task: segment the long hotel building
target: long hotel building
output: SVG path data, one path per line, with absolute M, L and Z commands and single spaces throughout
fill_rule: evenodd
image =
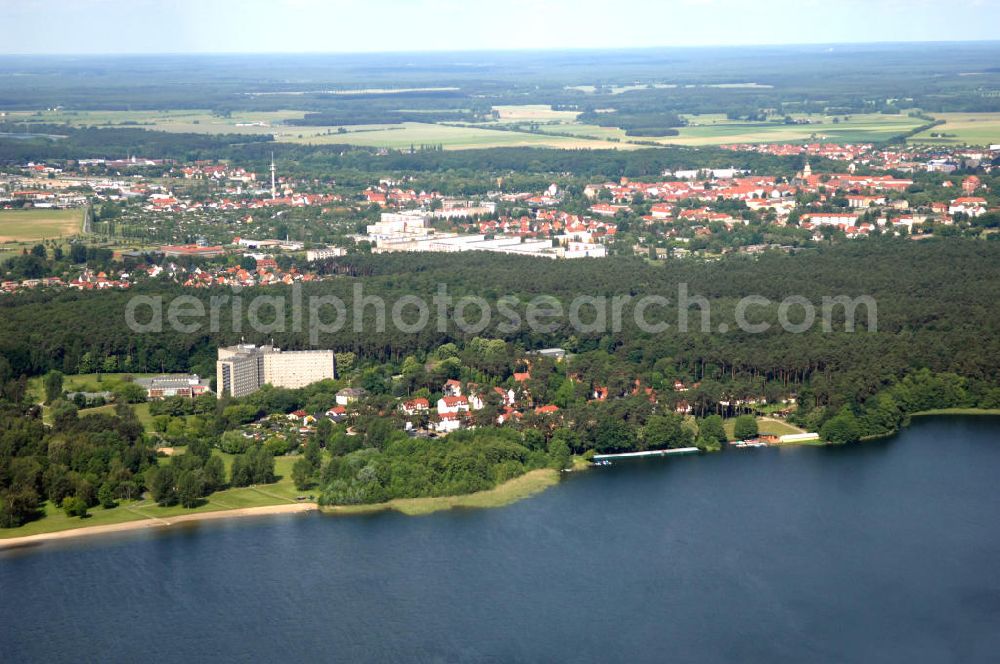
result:
M 299 388 L 322 380 L 336 378 L 336 362 L 334 350 L 285 351 L 271 346 L 255 346 L 250 343 L 218 349 L 217 374 L 217 396 L 242 397 L 255 391 L 267 384 L 277 387 L 292 389 Z

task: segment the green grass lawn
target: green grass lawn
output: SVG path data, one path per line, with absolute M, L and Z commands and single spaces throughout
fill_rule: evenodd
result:
M 64 237 L 75 235 L 82 231 L 83 217 L 83 208 L 74 209 L 46 209 L 0 210 L 0 242 L 25 242 Z
M 758 429 L 760 434 L 785 435 L 799 433 L 803 433 L 803 430 L 787 423 L 767 418 L 757 418 Z M 724 428 L 729 440 L 735 440 L 734 432 L 735 422 L 735 418 L 731 418 L 724 421 Z
M 127 503 L 123 501 L 118 507 L 111 509 L 106 509 L 99 507 L 90 509 L 88 518 L 70 517 L 66 515 L 64 511 L 48 502 L 44 503 L 42 507 L 43 517 L 17 528 L 10 528 L 0 529 L 0 539 L 5 539 L 61 531 L 83 527 L 109 525 L 150 518 L 129 508 L 133 505 L 141 504 L 141 501 L 132 501 Z
M 144 378 L 160 375 L 153 373 L 91 373 L 89 374 L 79 374 L 65 375 L 63 381 L 63 390 L 70 392 L 82 391 L 87 392 L 93 392 L 112 391 L 124 382 L 125 377 Z M 43 377 L 37 376 L 29 379 L 29 393 L 39 402 L 43 397 Z

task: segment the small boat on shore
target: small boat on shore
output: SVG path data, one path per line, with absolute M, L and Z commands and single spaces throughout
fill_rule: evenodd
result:
M 768 443 L 762 440 L 756 439 L 749 439 L 751 440 L 732 441 L 729 445 L 739 448 L 752 448 L 767 447 Z

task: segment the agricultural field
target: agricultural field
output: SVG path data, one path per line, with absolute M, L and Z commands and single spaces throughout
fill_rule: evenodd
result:
M 73 126 L 128 127 L 178 133 L 273 135 L 276 141 L 303 144 L 340 144 L 401 149 L 422 145 L 441 145 L 447 149 L 533 146 L 563 148 L 606 148 L 618 146 L 584 138 L 542 135 L 535 133 L 493 130 L 485 128 L 442 124 L 409 122 L 401 124 L 363 125 L 339 126 L 286 126 L 283 121 L 305 117 L 304 111 L 286 111 L 233 113 L 231 117 L 218 117 L 207 111 L 56 111 L 9 113 L 15 122 L 67 124 Z M 553 111 L 546 106 L 501 106 L 501 122 L 482 125 L 486 127 L 497 124 L 562 121 L 572 121 L 577 113 Z
M 489 129 L 487 124 L 482 127 L 407 122 L 395 125 L 356 126 L 344 133 L 302 135 L 290 138 L 280 139 L 295 143 L 314 144 L 341 144 L 398 149 L 406 149 L 412 146 L 429 145 L 441 145 L 446 149 L 467 149 L 501 147 L 545 147 L 575 149 L 588 148 L 612 148 L 619 147 L 612 143 L 580 137 L 558 136 L 535 133 Z
M 83 209 L 29 209 L 27 210 L 0 210 L 0 243 L 17 242 L 27 242 L 76 235 L 82 231 L 83 217 Z
M 229 117 L 217 116 L 206 110 L 134 111 L 60 111 L 17 112 L 7 113 L 13 123 L 23 123 L 66 124 L 77 127 L 83 126 L 138 128 L 177 133 L 216 134 L 227 134 L 232 133 L 254 135 L 278 134 L 283 131 L 289 135 L 303 133 L 325 133 L 329 127 L 294 127 L 281 125 L 287 119 L 302 119 L 306 113 L 299 111 L 235 112 Z
M 922 120 L 903 115 L 861 114 L 837 118 L 821 116 L 794 116 L 812 121 L 804 125 L 786 125 L 780 122 L 745 122 L 728 120 L 724 115 L 687 116 L 689 126 L 680 128 L 678 137 L 627 137 L 622 129 L 579 123 L 576 111 L 556 111 L 545 105 L 501 105 L 495 107 L 499 115 L 498 120 L 477 125 L 410 122 L 399 124 L 336 126 L 295 126 L 282 124 L 287 120 L 302 118 L 305 112 L 292 110 L 232 113 L 231 117 L 218 117 L 207 111 L 56 111 L 10 113 L 15 122 L 66 123 L 76 126 L 135 127 L 178 133 L 273 135 L 276 141 L 303 144 L 342 144 L 399 149 L 422 145 L 441 145 L 446 149 L 463 149 L 501 147 L 605 148 L 634 149 L 638 143 L 672 145 L 707 146 L 729 143 L 794 142 L 816 140 L 835 142 L 869 142 L 883 140 L 912 130 L 923 124 Z M 960 129 L 978 135 L 1000 128 L 1000 114 L 994 114 L 993 124 L 972 118 L 975 114 L 954 114 Z M 522 131 L 496 131 L 499 126 Z
M 539 104 L 537 105 L 497 105 L 492 107 L 499 114 L 499 123 L 548 122 L 574 122 L 580 113 L 576 111 L 561 111 L 553 110 L 550 105 Z
M 871 142 L 883 140 L 912 130 L 925 123 L 921 120 L 902 115 L 862 114 L 836 118 L 825 116 L 792 116 L 796 119 L 809 119 L 811 124 L 787 125 L 780 122 L 750 122 L 729 120 L 722 114 L 685 116 L 690 125 L 678 128 L 679 135 L 666 137 L 631 137 L 619 128 L 598 126 L 580 123 L 574 120 L 550 121 L 537 127 L 543 133 L 573 134 L 583 137 L 623 143 L 653 142 L 665 145 L 708 146 L 730 143 L 801 142 L 815 140 L 830 142 Z
M 922 120 L 903 115 L 860 114 L 837 118 L 837 122 L 830 116 L 793 116 L 794 119 L 808 119 L 812 123 L 800 125 L 786 125 L 780 122 L 747 122 L 731 121 L 720 115 L 688 116 L 689 126 L 679 128 L 679 136 L 655 139 L 658 143 L 695 146 L 731 143 L 798 142 L 814 140 L 828 142 L 871 142 L 884 140 L 912 130 L 924 124 Z
M 936 144 L 979 145 L 1000 144 L 1000 113 L 935 113 L 934 118 L 946 121 L 945 124 L 933 127 L 910 138 L 909 143 L 926 144 Z

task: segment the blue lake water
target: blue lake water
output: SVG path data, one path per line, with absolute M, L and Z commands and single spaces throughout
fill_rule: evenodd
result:
M 451 511 L 418 518 L 391 514 L 347 518 L 311 514 L 205 523 L 163 532 L 92 538 L 0 554 L 0 660 L 5 662 L 158 661 L 695 662 L 1000 662 L 1000 418 L 925 418 L 891 439 L 847 447 L 731 450 L 721 454 L 630 462 L 576 474 L 539 496 L 500 509 Z

